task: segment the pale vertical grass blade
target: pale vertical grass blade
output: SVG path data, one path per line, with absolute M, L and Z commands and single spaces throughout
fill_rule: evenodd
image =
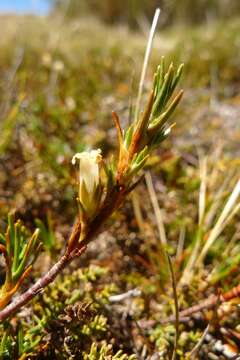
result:
M 221 259 L 225 259 L 229 256 L 232 257 L 231 251 L 232 251 L 236 243 L 239 239 L 239 234 L 237 229 L 222 253 L 221 254 Z M 217 274 L 222 263 L 220 262 L 219 261 L 219 265 L 214 267 L 207 277 L 206 281 L 207 281 L 208 285 L 210 283 L 214 283 L 218 278 Z M 240 204 L 238 204 L 239 209 L 240 208 Z
M 213 244 L 224 228 L 224 226 L 223 226 L 229 215 L 231 215 L 232 211 L 235 207 L 238 198 L 240 194 L 240 179 L 239 179 L 233 190 L 226 203 L 221 214 L 218 219 L 209 236 L 202 250 L 197 262 L 197 265 L 200 265 L 203 261 L 209 249 Z M 239 210 L 237 206 L 237 211 Z M 234 213 L 235 215 L 235 210 Z
M 186 229 L 185 225 L 183 225 L 180 230 L 179 236 L 177 249 L 176 254 L 176 260 L 179 260 L 181 257 L 183 252 L 184 246 L 186 235 Z
M 138 226 L 140 231 L 144 234 L 144 221 L 141 209 L 140 200 L 139 202 L 139 197 L 136 191 L 133 191 L 132 196 L 132 201 L 134 213 Z
M 228 225 L 237 213 L 239 212 L 240 208 L 240 203 L 238 203 L 233 209 L 229 215 L 223 223 L 221 229 L 220 227 L 220 232 L 222 232 L 224 228 Z
M 193 271 L 199 252 L 201 246 L 202 238 L 202 230 L 203 222 L 205 215 L 206 200 L 207 184 L 207 157 L 200 157 L 199 167 L 200 179 L 199 202 L 198 228 L 196 236 L 194 245 L 189 259 L 186 265 L 182 276 L 179 284 L 184 285 L 189 284 L 191 280 L 193 275 Z
M 162 212 L 159 206 L 156 193 L 153 185 L 152 178 L 150 172 L 146 172 L 145 177 L 146 182 L 148 191 L 150 196 L 151 201 L 154 211 L 157 223 L 158 230 L 159 232 L 160 242 L 163 244 L 161 245 L 166 245 L 167 243 L 167 241 L 165 229 L 163 219 Z
M 159 17 L 160 13 L 160 9 L 158 7 L 155 12 L 152 24 L 150 31 L 144 59 L 139 85 L 135 111 L 135 120 L 136 122 L 139 115 L 140 107 L 140 106 L 143 89 L 144 82 L 145 80 L 146 72 L 152 47 L 155 32 Z
M 205 229 L 209 229 L 214 220 L 222 200 L 224 196 L 224 194 L 226 190 L 229 185 L 233 175 L 233 173 L 232 173 L 224 179 L 223 183 L 219 189 L 214 197 L 213 201 L 209 210 L 205 217 L 205 219 L 204 223 Z
M 183 274 L 179 282 L 179 285 L 189 285 L 189 284 L 191 281 L 193 274 L 194 267 L 196 262 L 196 260 L 198 257 L 199 252 L 201 244 L 202 236 L 202 230 L 201 232 L 199 227 L 196 235 L 195 244 L 191 252 L 190 258 L 189 259 L 184 269 Z

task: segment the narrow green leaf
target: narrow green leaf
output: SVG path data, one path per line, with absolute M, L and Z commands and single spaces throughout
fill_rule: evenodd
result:
M 164 128 L 163 130 L 154 135 L 151 141 L 151 148 L 153 149 L 157 146 L 163 141 L 167 138 L 167 136 L 164 132 Z
M 131 169 L 130 173 L 131 175 L 135 175 L 145 164 L 148 158 L 149 158 L 149 154 L 143 158 L 140 162 L 134 164 Z
M 48 228 L 46 226 L 40 219 L 35 219 L 35 223 L 37 227 L 38 227 L 40 231 L 39 236 L 40 236 L 42 241 L 43 241 L 44 246 L 48 249 L 50 249 L 53 247 L 54 241 L 54 236 L 52 231 Z M 49 220 L 48 221 L 49 223 Z
M 21 355 L 24 351 L 23 336 L 23 331 L 21 325 L 20 326 L 20 327 L 18 331 L 17 339 L 18 343 L 18 354 Z
M 2 234 L 0 234 L 0 244 L 5 245 L 6 245 L 6 239 L 4 235 Z
M 165 74 L 163 84 L 158 93 L 153 105 L 152 110 L 151 116 L 152 118 L 158 116 L 160 113 L 162 109 L 164 103 L 165 97 L 169 87 L 169 82 L 173 80 L 172 79 L 173 66 L 172 63 L 169 67 L 168 72 Z
M 29 263 L 30 256 L 33 255 L 34 249 L 36 245 L 38 239 L 39 233 L 39 229 L 36 229 L 31 238 L 28 242 L 23 258 L 17 269 L 13 274 L 13 279 L 14 281 L 18 280 L 24 271 L 26 264 Z
M 7 349 L 8 337 L 8 332 L 5 330 L 2 337 L 0 345 L 0 356 L 6 356 Z
M 134 124 L 130 125 L 126 132 L 125 138 L 124 140 L 124 144 L 127 149 L 128 149 L 131 143 L 133 132 L 134 128 L 133 125 Z
M 173 79 L 171 89 L 172 94 L 175 89 L 182 75 L 183 70 L 184 66 L 184 64 L 181 64 L 179 67 L 175 76 Z
M 168 78 L 168 82 L 166 88 L 166 90 L 163 96 L 161 106 L 161 108 L 163 111 L 168 102 L 172 94 L 172 90 L 171 92 L 172 87 L 172 83 L 174 76 L 174 69 L 172 63 L 169 68 L 170 69 L 170 73 Z
M 148 146 L 145 146 L 143 150 L 138 154 L 134 162 L 137 164 L 139 164 L 142 160 L 148 153 Z
M 14 214 L 12 213 L 11 212 L 8 216 L 8 220 L 9 238 L 9 243 L 7 245 L 7 250 L 10 257 L 12 257 L 13 250 L 14 246 L 15 237 L 14 220 Z
M 20 260 L 19 254 L 20 252 L 20 247 L 21 229 L 21 224 L 19 220 L 14 226 L 15 231 L 14 242 L 14 250 L 13 248 L 14 253 L 13 257 L 12 272 L 15 272 L 19 264 Z
M 164 112 L 157 118 L 152 121 L 148 128 L 148 134 L 151 135 L 154 133 L 155 133 L 162 127 L 163 127 L 166 122 L 173 113 L 180 101 L 182 97 L 183 93 L 182 89 L 176 96 L 169 106 L 166 110 L 165 112 Z

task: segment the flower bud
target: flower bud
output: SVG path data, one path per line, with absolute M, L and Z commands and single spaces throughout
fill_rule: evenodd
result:
M 101 196 L 100 189 L 100 165 L 102 161 L 101 150 L 97 149 L 91 151 L 78 153 L 73 156 L 72 161 L 73 166 L 79 159 L 79 200 L 82 208 L 88 218 L 92 217 L 96 211 L 100 201 Z

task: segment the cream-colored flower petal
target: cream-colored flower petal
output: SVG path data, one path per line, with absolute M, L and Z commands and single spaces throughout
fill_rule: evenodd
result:
M 91 214 L 93 210 L 96 206 L 95 202 L 97 202 L 95 198 L 97 187 L 100 181 L 100 174 L 99 165 L 102 160 L 101 151 L 99 148 L 98 150 L 94 150 L 87 152 L 83 152 L 75 154 L 72 159 L 72 164 L 76 164 L 77 161 L 79 161 L 79 198 L 81 202 L 87 213 Z
M 75 165 L 77 160 L 86 159 L 92 160 L 96 162 L 96 163 L 100 163 L 102 159 L 101 150 L 102 149 L 98 149 L 96 150 L 92 150 L 88 152 L 87 151 L 85 152 L 77 153 L 73 156 L 72 160 L 72 164 Z
M 97 185 L 99 182 L 99 165 L 92 159 L 82 158 L 80 161 L 80 184 L 82 179 L 83 181 L 84 179 L 87 189 L 87 190 L 90 194 L 93 192 L 95 185 Z

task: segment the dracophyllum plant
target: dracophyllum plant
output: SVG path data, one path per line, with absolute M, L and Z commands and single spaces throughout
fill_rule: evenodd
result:
M 168 121 L 178 104 L 183 94 L 182 90 L 177 92 L 175 96 L 173 94 L 182 74 L 183 64 L 176 71 L 171 63 L 166 73 L 164 67 L 164 58 L 157 69 L 145 109 L 133 123 L 124 131 L 121 127 L 120 121 L 117 114 L 113 112 L 113 118 L 117 130 L 118 140 L 118 159 L 107 163 L 103 160 L 100 149 L 76 154 L 72 160 L 73 165 L 79 160 L 79 192 L 78 199 L 80 214 L 81 233 L 78 242 L 85 242 L 86 237 L 91 237 L 98 227 L 123 201 L 126 196 L 137 184 L 141 170 L 144 166 L 152 151 L 169 135 L 172 125 Z M 69 243 L 70 250 L 78 248 L 75 237 L 73 242 L 72 238 Z
M 0 313 L 1 322 L 31 300 L 36 294 L 42 291 L 50 283 L 54 280 L 58 273 L 76 257 L 81 255 L 89 244 L 99 232 L 102 226 L 108 218 L 124 201 L 127 195 L 131 192 L 141 179 L 141 172 L 153 150 L 169 135 L 172 126 L 171 117 L 183 94 L 182 90 L 174 92 L 182 74 L 183 64 L 175 70 L 172 63 L 166 72 L 163 59 L 157 69 L 145 109 L 136 116 L 132 123 L 127 129 L 123 130 L 117 114 L 113 111 L 113 118 L 117 130 L 118 140 L 118 157 L 110 161 L 105 161 L 100 150 L 94 150 L 77 153 L 72 160 L 73 165 L 79 164 L 79 173 L 78 178 L 79 188 L 77 197 L 79 212 L 66 246 L 65 252 L 54 266 L 28 290 L 13 301 L 4 309 Z

